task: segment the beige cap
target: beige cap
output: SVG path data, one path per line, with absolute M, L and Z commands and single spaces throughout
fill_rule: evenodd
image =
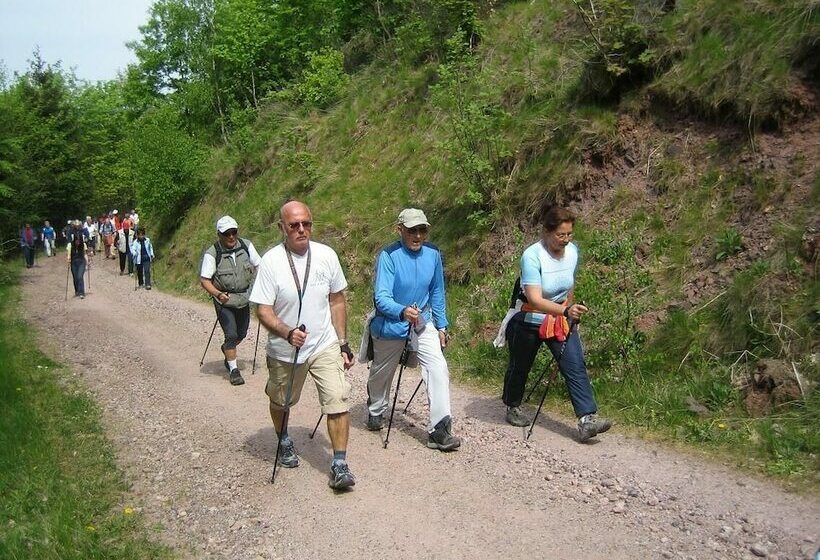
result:
M 423 211 L 415 208 L 407 208 L 402 210 L 398 217 L 398 223 L 408 228 L 412 228 L 421 225 L 430 225 Z

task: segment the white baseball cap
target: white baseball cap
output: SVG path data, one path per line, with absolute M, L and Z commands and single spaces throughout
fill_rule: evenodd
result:
M 227 215 L 222 217 L 218 220 L 216 224 L 216 228 L 219 233 L 223 233 L 231 229 L 238 229 L 238 225 L 235 219 Z

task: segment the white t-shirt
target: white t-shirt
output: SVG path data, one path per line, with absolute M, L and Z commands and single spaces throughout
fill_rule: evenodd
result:
M 216 261 L 214 256 L 206 252 L 203 256 L 201 266 L 200 277 L 208 279 L 212 279 L 216 271 Z M 253 245 L 249 240 L 245 240 L 247 247 L 250 262 L 252 266 L 257 267 L 261 264 L 262 259 Z M 222 258 L 233 258 L 235 266 L 235 252 L 242 248 L 238 240 L 235 247 L 231 250 L 223 249 Z
M 306 327 L 307 338 L 298 355 L 298 363 L 303 363 L 313 355 L 338 342 L 338 337 L 332 324 L 328 295 L 346 290 L 347 282 L 335 251 L 326 245 L 311 241 L 309 245 L 310 265 L 307 288 L 303 295 L 301 315 L 299 317 L 299 300 L 295 281 L 283 245 L 279 244 L 264 254 L 250 297 L 250 301 L 259 304 L 272 305 L 274 313 L 284 322 L 293 327 L 303 323 Z M 285 339 L 271 333 L 268 338 L 267 351 L 269 356 L 280 361 L 293 361 L 294 349 Z M 300 289 L 303 284 L 308 255 L 292 254 Z

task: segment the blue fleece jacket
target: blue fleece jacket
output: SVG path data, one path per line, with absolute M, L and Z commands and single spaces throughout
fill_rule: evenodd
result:
M 380 338 L 391 339 L 406 338 L 408 331 L 408 323 L 399 317 L 405 307 L 415 304 L 422 310 L 422 315 L 426 321 L 433 321 L 436 328 L 443 329 L 447 327 L 446 308 L 443 268 L 441 253 L 435 245 L 425 242 L 418 252 L 407 250 L 399 240 L 382 249 L 377 260 L 374 293 L 376 315 L 370 325 L 371 334 Z

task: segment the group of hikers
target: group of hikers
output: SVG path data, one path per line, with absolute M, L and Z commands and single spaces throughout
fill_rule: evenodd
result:
M 115 209 L 108 213 L 100 215 L 96 220 L 88 215 L 84 221 L 77 219 L 69 220 L 58 234 L 47 219 L 39 231 L 32 227 L 30 223 L 26 223 L 20 233 L 20 244 L 27 268 L 33 268 L 37 242 L 40 242 L 47 257 L 57 256 L 57 241 L 66 245 L 66 259 L 72 275 L 75 296 L 83 300 L 86 295 L 85 276 L 91 265 L 91 258 L 101 251 L 105 259 L 119 259 L 120 275 L 137 273 L 138 287 L 143 287 L 148 290 L 152 290 L 151 264 L 154 259 L 154 250 L 151 241 L 146 235 L 145 228 L 139 226 L 139 214 L 133 210 L 122 215 Z
M 268 330 L 267 353 L 269 411 L 277 436 L 277 453 L 273 466 L 297 467 L 300 461 L 288 429 L 289 408 L 298 403 L 307 375 L 313 377 L 333 450 L 329 484 L 336 491 L 356 484 L 347 462 L 351 387 L 344 374 L 355 362 L 347 336 L 346 279 L 336 251 L 312 239 L 314 221 L 310 209 L 302 202 L 292 200 L 280 208 L 278 225 L 284 240 L 261 256 L 250 240 L 240 237 L 238 222 L 228 215 L 216 221 L 217 240 L 204 251 L 200 268 L 200 285 L 211 297 L 225 339 L 221 347 L 228 378 L 233 386 L 245 383 L 237 362 L 237 346 L 248 334 L 251 302 L 257 305 L 257 320 Z M 368 431 L 383 430 L 395 371 L 400 367 L 420 365 L 429 405 L 427 448 L 448 452 L 459 448 L 462 440 L 453 433 L 448 365 L 443 352 L 449 341 L 443 262 L 440 250 L 428 240 L 431 225 L 422 209 L 406 208 L 397 217 L 398 239 L 381 249 L 376 259 L 373 292 L 374 309 L 367 317 L 358 359 L 371 365 L 367 383 Z M 573 300 L 578 251 L 572 241 L 575 216 L 565 208 L 555 207 L 545 214 L 541 238 L 522 253 L 520 279 L 495 344 L 510 347 L 502 398 L 507 407 L 506 421 L 515 426 L 525 426 L 531 421 L 521 408 L 527 379 L 541 344 L 546 344 L 563 375 L 578 422 L 579 441 L 585 441 L 610 429 L 610 421 L 597 415 L 597 407 L 584 361 L 577 325 L 589 308 Z

